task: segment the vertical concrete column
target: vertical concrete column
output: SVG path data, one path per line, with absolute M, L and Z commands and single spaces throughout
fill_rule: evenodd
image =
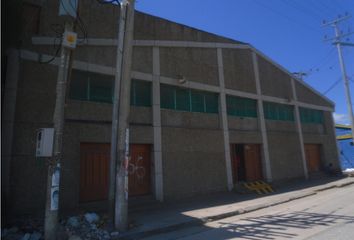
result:
M 2 180 L 2 191 L 5 196 L 5 206 L 9 205 L 10 183 L 10 169 L 12 156 L 12 152 L 13 134 L 15 117 L 16 105 L 17 90 L 19 75 L 20 70 L 19 51 L 15 49 L 11 49 L 6 53 L 7 59 L 6 77 L 4 89 L 4 93 L 2 113 L 2 136 L 5 141 L 1 141 L 2 148 L 1 155 L 1 159 L 2 164 L 1 168 Z
M 304 175 L 307 180 L 309 178 L 308 173 L 307 163 L 306 158 L 304 146 L 303 136 L 301 122 L 300 118 L 299 107 L 296 90 L 294 80 L 295 79 L 291 78 L 291 82 L 292 92 L 295 104 L 294 103 L 295 117 L 295 121 L 299 139 L 300 144 L 301 156 L 303 165 Z
M 265 122 L 264 112 L 263 105 L 261 88 L 260 81 L 259 73 L 258 60 L 256 53 L 252 50 L 252 57 L 254 70 L 256 85 L 256 89 L 258 97 L 257 103 L 258 109 L 259 120 L 259 124 L 261 132 L 262 141 L 263 145 L 262 149 L 263 151 L 263 166 L 265 167 L 266 179 L 268 182 L 272 182 L 272 175 L 270 161 L 269 152 L 269 148 L 267 134 Z
M 330 135 L 333 140 L 333 144 L 337 150 L 336 152 L 335 159 L 339 159 L 336 161 L 335 162 L 335 166 L 339 168 L 337 169 L 340 170 L 341 169 L 340 164 L 340 154 L 341 156 L 340 150 L 337 143 L 336 132 L 336 130 L 333 115 L 333 111 L 328 112 L 330 113 L 331 117 L 329 118 L 329 122 L 328 122 L 325 120 L 324 121 L 324 125 L 326 133 Z M 326 113 L 327 112 L 322 113 L 325 115 Z M 327 161 L 330 159 L 326 158 Z M 325 119 L 326 119 L 326 118 L 324 115 Z
M 153 47 L 153 74 L 152 89 L 153 103 L 152 107 L 153 113 L 153 141 L 154 139 L 153 146 L 154 169 L 155 175 L 155 196 L 158 201 L 163 201 L 163 179 L 162 156 L 162 150 L 161 145 L 162 147 L 161 136 L 161 123 L 160 100 L 160 64 L 159 47 Z
M 230 191 L 234 188 L 233 183 L 232 170 L 231 161 L 230 144 L 229 139 L 228 120 L 227 115 L 226 98 L 225 89 L 224 74 L 223 63 L 222 50 L 221 48 L 217 48 L 217 53 L 218 73 L 220 89 L 220 109 L 222 124 L 223 135 L 224 141 L 224 150 L 226 165 L 227 182 L 228 190 Z

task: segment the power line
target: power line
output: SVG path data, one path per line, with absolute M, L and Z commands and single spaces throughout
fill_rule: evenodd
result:
M 341 82 L 341 77 L 339 77 L 339 79 L 328 88 L 323 94 L 323 95 L 327 95 L 327 93 L 334 89 L 334 86 L 335 88 L 338 84 L 339 83 Z
M 315 12 L 312 11 L 307 8 L 302 6 L 303 5 L 297 4 L 295 4 L 299 2 L 295 2 L 290 0 L 283 0 L 285 1 L 280 1 L 283 3 L 293 7 L 295 9 L 299 10 L 301 12 L 306 12 L 308 16 L 309 16 L 316 20 L 317 22 L 317 20 L 322 21 L 322 17 Z M 316 17 L 317 15 L 317 19 Z
M 325 1 L 316 1 L 319 3 L 332 14 L 336 12 L 336 10 L 335 10 L 324 2 Z
M 285 18 L 289 21 L 298 25 L 302 27 L 305 27 L 312 30 L 313 31 L 318 33 L 319 31 L 318 29 L 311 26 L 303 23 L 286 15 L 281 12 L 270 7 L 262 3 L 257 0 L 254 0 L 254 4 L 255 3 L 264 8 L 272 12 Z
M 334 58 L 330 58 L 335 54 L 335 48 L 333 47 L 332 46 L 325 56 L 320 62 L 320 63 L 315 65 L 308 70 L 308 73 L 315 71 L 317 72 L 329 62 L 329 60 L 333 59 Z
M 342 11 L 346 10 L 345 9 L 342 4 L 341 4 L 339 0 L 334 0 L 337 4 L 337 5 L 341 10 Z
M 334 13 L 332 12 L 326 8 L 323 4 L 319 4 L 323 1 L 313 0 L 309 0 L 311 1 L 307 1 L 315 7 L 315 9 L 319 10 L 319 8 L 321 8 L 323 13 L 325 14 L 323 15 L 330 15 Z

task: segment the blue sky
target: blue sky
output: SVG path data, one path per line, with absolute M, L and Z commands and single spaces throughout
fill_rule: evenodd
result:
M 343 82 L 337 80 L 341 79 L 341 73 L 339 65 L 337 50 L 331 43 L 322 41 L 325 36 L 334 37 L 334 28 L 321 26 L 323 20 L 333 20 L 339 15 L 343 15 L 347 12 L 354 15 L 354 0 L 217 0 L 137 0 L 136 9 L 144 12 L 216 34 L 249 43 L 291 72 L 303 71 L 309 74 L 303 79 L 322 94 L 331 88 L 326 95 L 330 99 L 335 102 L 336 106 L 335 120 L 340 123 L 349 123 Z M 347 73 L 350 78 L 350 89 L 353 97 L 354 93 L 354 47 L 344 47 L 343 50 Z M 343 32 L 354 31 L 354 16 L 338 26 Z M 354 43 L 354 33 L 350 38 L 346 41 Z

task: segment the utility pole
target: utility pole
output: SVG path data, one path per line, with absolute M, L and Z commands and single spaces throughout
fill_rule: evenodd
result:
M 60 62 L 58 68 L 58 73 L 56 91 L 56 99 L 53 119 L 54 129 L 53 152 L 52 157 L 49 162 L 48 170 L 45 215 L 45 240 L 55 240 L 57 231 L 60 190 L 61 163 L 63 154 L 62 151 L 63 134 L 64 126 L 64 111 L 66 91 L 66 85 L 69 75 L 71 51 L 76 47 L 77 35 L 73 31 L 73 22 L 71 17 L 69 17 L 65 24 L 65 29 L 61 49 Z M 60 15 L 72 15 L 73 13 L 62 14 L 59 12 Z M 60 5 L 62 7 L 63 2 L 66 2 L 61 0 Z M 76 0 L 76 8 L 78 2 Z M 76 18 L 76 12 L 74 14 Z
M 110 171 L 110 178 L 109 199 L 111 202 L 111 206 L 113 210 L 113 193 L 114 195 L 114 228 L 120 231 L 126 231 L 128 224 L 128 179 L 129 145 L 129 123 L 130 101 L 131 71 L 133 34 L 134 28 L 134 11 L 135 0 L 123 0 L 121 4 L 121 11 L 117 51 L 117 59 L 116 78 L 114 98 L 114 106 L 112 120 L 112 127 L 111 160 L 110 167 L 114 169 Z
M 345 34 L 343 34 L 339 31 L 338 24 L 340 22 L 349 19 L 351 16 L 347 14 L 346 15 L 342 17 L 338 17 L 338 18 L 328 23 L 324 22 L 322 26 L 330 26 L 334 28 L 335 32 L 335 37 L 331 39 L 327 39 L 329 40 L 333 40 L 333 44 L 336 45 L 338 53 L 339 61 L 341 69 L 342 75 L 345 91 L 348 110 L 348 114 L 351 122 L 352 136 L 353 142 L 354 140 L 354 119 L 352 105 L 348 79 L 345 66 L 344 61 L 342 54 L 341 38 L 353 34 L 353 32 Z
M 118 22 L 118 35 L 116 64 L 115 79 L 113 102 L 112 125 L 111 145 L 110 160 L 110 167 L 109 192 L 109 213 L 112 223 L 114 222 L 115 210 L 115 195 L 116 177 L 117 155 L 117 149 L 118 127 L 119 101 L 120 93 L 120 89 L 122 77 L 122 71 L 123 53 L 125 30 L 126 22 L 127 2 L 122 2 L 120 5 L 120 14 Z

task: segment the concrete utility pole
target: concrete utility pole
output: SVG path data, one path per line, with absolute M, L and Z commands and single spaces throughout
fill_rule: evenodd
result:
M 64 126 L 64 111 L 66 91 L 66 85 L 69 75 L 71 52 L 76 46 L 77 35 L 73 32 L 73 20 L 71 17 L 66 21 L 61 50 L 60 62 L 58 68 L 58 74 L 56 90 L 56 100 L 53 118 L 54 128 L 53 154 L 48 166 L 47 189 L 45 215 L 45 240 L 53 240 L 57 239 L 56 234 L 57 233 L 60 187 L 61 163 L 63 154 L 62 151 L 63 134 Z M 72 17 L 76 17 L 76 12 L 72 13 L 67 13 L 63 14 L 59 13 L 61 15 L 72 15 Z M 61 0 L 61 4 L 66 4 L 62 2 Z M 77 1 L 76 6 L 77 8 Z
M 116 79 L 114 99 L 114 105 L 112 124 L 111 167 L 115 167 L 115 173 L 112 169 L 110 172 L 110 191 L 109 196 L 110 200 L 113 200 L 113 189 L 115 193 L 114 212 L 114 227 L 120 231 L 126 231 L 128 224 L 128 178 L 129 144 L 129 123 L 130 101 L 131 71 L 133 34 L 134 26 L 134 10 L 135 0 L 123 0 L 121 4 L 121 12 L 118 41 Z M 122 71 L 118 71 L 120 67 Z M 114 174 L 115 176 L 115 184 L 114 181 Z M 115 155 L 117 160 L 114 159 Z
M 348 110 L 348 114 L 351 122 L 352 134 L 352 138 L 354 142 L 354 119 L 352 105 L 351 100 L 351 96 L 349 87 L 349 83 L 344 62 L 344 60 L 342 55 L 341 42 L 341 38 L 350 35 L 354 32 L 346 34 L 341 34 L 338 28 L 338 23 L 348 19 L 352 16 L 348 15 L 347 15 L 343 17 L 340 17 L 330 22 L 322 24 L 324 25 L 322 26 L 331 26 L 334 28 L 335 32 L 335 37 L 331 39 L 327 39 L 329 40 L 333 40 L 333 44 L 336 45 L 338 53 L 339 59 L 345 90 L 346 97 Z
M 127 3 L 122 1 L 120 8 L 120 14 L 118 22 L 119 29 L 118 32 L 118 36 L 116 64 L 115 79 L 114 91 L 113 102 L 112 125 L 111 147 L 110 158 L 110 167 L 109 192 L 109 203 L 110 207 L 109 212 L 110 218 L 114 223 L 115 209 L 115 187 L 116 177 L 117 149 L 118 127 L 119 102 L 121 81 L 122 79 L 122 71 L 123 53 L 126 19 Z

